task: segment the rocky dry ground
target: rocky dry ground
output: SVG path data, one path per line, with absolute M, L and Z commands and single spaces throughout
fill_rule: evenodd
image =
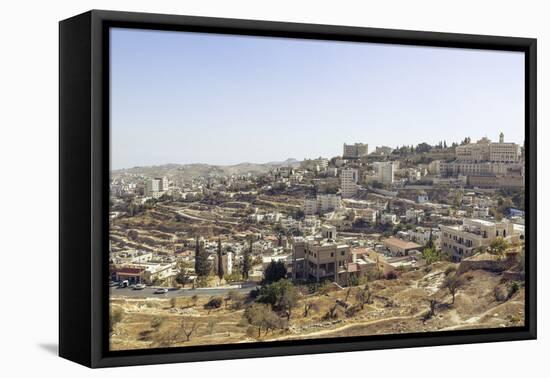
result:
M 440 287 L 447 274 L 455 274 L 448 269 L 453 263 L 434 263 L 430 268 L 402 274 L 398 279 L 373 281 L 369 283 L 373 301 L 353 316 L 347 318 L 341 305 L 337 307 L 336 318 L 326 319 L 326 312 L 339 300 L 346 300 L 347 289 L 331 291 L 325 294 L 303 294 L 296 305 L 287 328 L 263 333 L 258 337 L 257 328 L 251 326 L 243 319 L 244 309 L 232 309 L 231 303 L 218 309 L 209 311 L 203 308 L 209 297 L 179 298 L 173 303 L 168 299 L 146 299 L 112 298 L 110 308 L 120 314 L 121 320 L 114 325 L 110 346 L 113 350 L 195 345 L 235 343 L 292 339 L 321 338 L 468 329 L 522 326 L 524 319 L 524 289 L 520 283 L 518 291 L 510 291 L 511 283 L 503 282 L 501 274 L 478 270 L 462 273 L 465 283 L 458 292 L 454 304 L 448 290 Z M 305 302 L 314 302 L 318 308 L 307 317 L 302 316 Z M 426 320 L 430 298 L 437 300 L 435 315 Z M 355 294 L 361 287 L 353 287 L 346 303 L 352 305 L 356 302 Z M 501 297 L 503 293 L 510 293 L 509 299 Z M 191 332 L 189 340 L 185 334 Z M 495 290 L 501 294 L 495 297 Z

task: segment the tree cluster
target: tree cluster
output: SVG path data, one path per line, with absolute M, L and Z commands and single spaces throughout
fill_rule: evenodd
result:
M 268 304 L 254 303 L 245 310 L 244 316 L 248 323 L 253 326 L 258 327 L 258 337 L 260 337 L 262 329 L 264 329 L 266 334 L 270 330 L 274 330 L 281 327 L 282 323 L 280 318 L 277 314 L 273 312 Z
M 263 283 L 267 285 L 280 280 L 287 277 L 287 270 L 285 265 L 283 261 L 271 261 L 266 268 L 264 272 L 264 276 Z
M 291 316 L 293 308 L 297 305 L 298 299 L 298 292 L 290 280 L 282 279 L 278 281 L 262 287 L 259 292 L 255 302 L 271 305 L 272 310 L 282 313 L 289 321 Z
M 204 245 L 202 244 L 197 235 L 195 242 L 195 273 L 199 276 L 207 276 L 209 273 L 208 262 L 208 258 L 207 253 L 204 248 Z

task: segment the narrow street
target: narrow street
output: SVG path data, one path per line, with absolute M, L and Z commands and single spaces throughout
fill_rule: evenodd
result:
M 168 292 L 163 294 L 155 294 L 156 287 L 147 287 L 141 290 L 137 290 L 130 288 L 110 287 L 110 297 L 121 297 L 144 298 L 160 298 L 183 297 L 191 297 L 195 295 L 202 296 L 224 296 L 230 291 L 234 290 L 241 294 L 247 294 L 257 286 L 245 283 L 244 287 L 237 287 L 241 285 L 235 285 L 235 287 L 207 288 L 199 288 L 193 289 L 189 288 L 181 289 L 168 289 Z

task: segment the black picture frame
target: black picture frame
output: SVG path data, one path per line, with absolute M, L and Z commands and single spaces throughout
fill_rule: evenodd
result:
M 536 305 L 536 91 L 536 39 L 398 30 L 215 18 L 93 10 L 60 22 L 59 27 L 59 213 L 59 356 L 90 367 L 102 367 L 288 355 L 489 342 L 535 339 L 537 326 Z M 109 48 L 108 28 L 116 26 L 130 28 L 313 39 L 514 51 L 525 52 L 526 239 L 526 318 L 524 327 L 358 337 L 245 344 L 138 350 L 114 352 L 108 349 L 108 287 L 106 278 L 108 262 L 105 252 L 108 244 L 109 148 Z

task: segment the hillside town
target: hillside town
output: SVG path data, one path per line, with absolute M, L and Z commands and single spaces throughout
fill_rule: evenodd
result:
M 523 291 L 525 244 L 525 166 L 523 146 L 505 139 L 501 132 L 496 142 L 487 138 L 406 146 L 378 146 L 371 150 L 365 141 L 342 145 L 342 156 L 310 158 L 260 164 L 247 163 L 231 166 L 199 164 L 138 167 L 112 171 L 110 187 L 110 242 L 109 246 L 112 349 L 123 349 L 355 335 L 521 325 L 523 321 Z M 506 304 L 507 308 L 490 313 L 492 308 Z M 486 307 L 475 308 L 475 296 Z

